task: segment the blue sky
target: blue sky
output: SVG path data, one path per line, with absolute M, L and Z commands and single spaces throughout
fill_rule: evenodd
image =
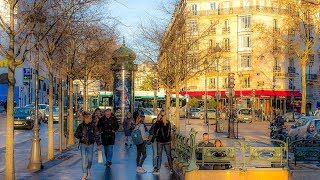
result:
M 127 45 L 130 47 L 130 46 L 134 46 L 132 42 L 132 38 L 136 37 L 136 36 L 139 32 L 138 33 L 138 28 L 141 23 L 146 21 L 150 18 L 162 16 L 164 15 L 159 10 L 159 3 L 163 0 L 115 0 L 110 4 L 109 8 L 111 15 L 112 16 L 118 19 L 121 23 L 120 25 L 119 23 L 118 29 L 120 33 L 120 37 L 124 36 L 126 40 Z

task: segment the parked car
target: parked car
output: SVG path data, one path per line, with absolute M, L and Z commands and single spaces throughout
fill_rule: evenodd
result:
M 194 118 L 198 118 L 196 116 L 197 112 L 200 112 L 200 109 L 198 108 L 190 108 L 187 112 L 187 116 L 189 119 Z
M 151 124 L 156 121 L 157 115 L 155 114 L 151 111 L 145 108 L 143 108 L 143 112 L 145 116 L 145 121 L 143 121 L 147 124 Z
M 59 121 L 59 108 L 60 107 L 56 106 L 51 107 L 53 108 L 53 121 L 54 123 L 58 123 Z M 43 120 L 44 123 L 47 123 L 49 118 L 49 108 L 48 106 L 45 110 L 45 118 Z M 65 112 L 65 116 L 67 115 Z
M 216 117 L 216 110 L 214 109 L 208 109 L 207 112 L 207 118 L 210 119 L 215 119 Z M 204 119 L 205 115 L 205 110 L 200 110 L 202 111 L 197 112 L 195 116 L 196 117 L 202 119 Z
M 314 116 L 305 116 L 300 118 L 293 124 L 288 132 L 288 136 L 290 140 L 306 139 L 314 137 L 316 138 L 320 138 L 320 117 Z
M 294 122 L 300 118 L 301 116 L 301 114 L 297 112 L 294 112 L 294 120 L 293 117 L 293 112 L 288 112 L 284 114 L 284 118 L 286 122 Z
M 38 108 L 40 113 L 39 112 L 40 117 L 39 117 L 42 121 L 45 117 L 45 109 L 49 106 L 46 104 L 38 104 Z M 24 106 L 26 107 L 35 108 L 35 105 L 33 104 L 29 104 L 29 105 Z
M 26 107 L 16 107 L 18 108 L 14 108 L 14 128 L 21 128 L 32 129 L 34 126 L 34 108 Z
M 251 123 L 253 121 L 252 116 L 252 110 L 248 108 L 242 108 L 238 110 L 237 111 L 236 116 L 236 120 L 239 122 L 243 122 L 247 123 L 247 122 Z

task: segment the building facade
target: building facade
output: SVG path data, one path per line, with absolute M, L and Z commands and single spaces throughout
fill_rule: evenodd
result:
M 288 11 L 275 0 L 182 0 L 175 11 L 181 11 L 182 6 L 187 15 L 186 22 L 188 30 L 195 36 L 201 32 L 208 32 L 205 37 L 199 37 L 197 50 L 201 51 L 208 49 L 212 46 L 218 46 L 221 50 L 219 57 L 214 58 L 208 57 L 208 60 L 214 61 L 208 69 L 187 81 L 183 94 L 187 94 L 191 97 L 195 97 L 202 98 L 207 90 L 210 99 L 220 95 L 219 106 L 221 108 L 229 103 L 225 93 L 226 91 L 229 73 L 235 73 L 235 96 L 237 100 L 237 107 L 253 107 L 260 110 L 265 114 L 271 114 L 272 109 L 278 109 L 283 113 L 291 111 L 294 107 L 295 111 L 300 111 L 301 101 L 301 67 L 300 63 L 296 57 L 290 55 L 288 46 L 275 37 L 285 34 L 287 36 L 298 36 L 293 32 L 287 30 L 285 19 Z M 307 111 L 313 111 L 319 104 L 320 90 L 318 82 L 320 58 L 319 34 L 315 34 L 314 37 L 315 42 L 313 50 L 310 54 L 310 59 L 307 65 Z M 171 24 L 175 24 L 175 14 L 172 19 Z

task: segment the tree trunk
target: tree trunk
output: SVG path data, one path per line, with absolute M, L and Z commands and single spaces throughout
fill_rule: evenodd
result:
M 180 102 L 179 95 L 180 87 L 178 83 L 176 82 L 180 82 L 178 80 L 178 78 L 176 78 L 175 89 L 176 98 L 175 101 L 176 106 L 175 113 L 175 117 L 174 121 L 176 126 L 177 132 L 180 132 L 180 106 L 179 107 Z
M 301 77 L 302 87 L 301 91 L 302 95 L 301 112 L 301 114 L 307 115 L 306 114 L 306 90 L 307 86 L 306 79 L 306 61 L 307 60 L 303 59 L 301 61 Z M 308 58 L 307 56 L 306 59 Z
M 67 119 L 68 124 L 67 126 L 68 132 L 67 130 L 68 134 L 67 136 L 68 138 L 68 146 L 70 146 L 74 145 L 74 137 L 73 133 L 74 129 L 73 131 L 74 127 L 73 129 L 74 124 L 73 107 L 73 79 L 71 78 L 69 78 L 69 110 L 68 121 Z
M 47 158 L 49 160 L 53 160 L 54 158 L 54 144 L 53 119 L 53 83 L 53 70 L 51 65 L 49 65 L 49 71 L 48 75 L 49 79 L 49 95 L 48 99 L 49 107 L 48 127 L 48 141 Z
M 6 132 L 5 163 L 5 179 L 15 180 L 14 159 L 14 118 L 13 114 L 14 106 L 14 98 L 15 76 L 15 56 L 14 58 L 15 37 L 13 33 L 10 33 L 9 36 L 10 40 L 9 49 L 9 53 L 10 57 L 7 57 L 8 61 L 8 92 L 7 97 L 6 128 Z M 14 17 L 14 6 L 11 2 L 10 5 L 10 30 L 14 32 L 14 24 L 15 26 Z
M 169 118 L 170 109 L 171 99 L 171 89 L 167 88 L 166 89 L 166 97 L 165 112 L 166 113 L 168 120 Z
M 87 79 L 86 76 L 83 84 L 83 110 L 86 111 L 88 110 L 87 99 Z

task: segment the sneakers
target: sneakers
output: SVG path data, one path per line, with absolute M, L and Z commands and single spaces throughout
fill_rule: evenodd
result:
M 157 169 L 155 168 L 153 172 L 153 174 L 157 175 L 161 173 L 160 172 L 159 169 Z
M 126 144 L 125 142 L 125 146 L 128 146 L 127 142 Z
M 174 172 L 174 170 L 172 169 L 170 169 L 170 174 L 173 174 Z
M 145 170 L 141 167 L 138 166 L 136 170 L 138 174 L 139 173 L 146 173 L 146 170 Z

